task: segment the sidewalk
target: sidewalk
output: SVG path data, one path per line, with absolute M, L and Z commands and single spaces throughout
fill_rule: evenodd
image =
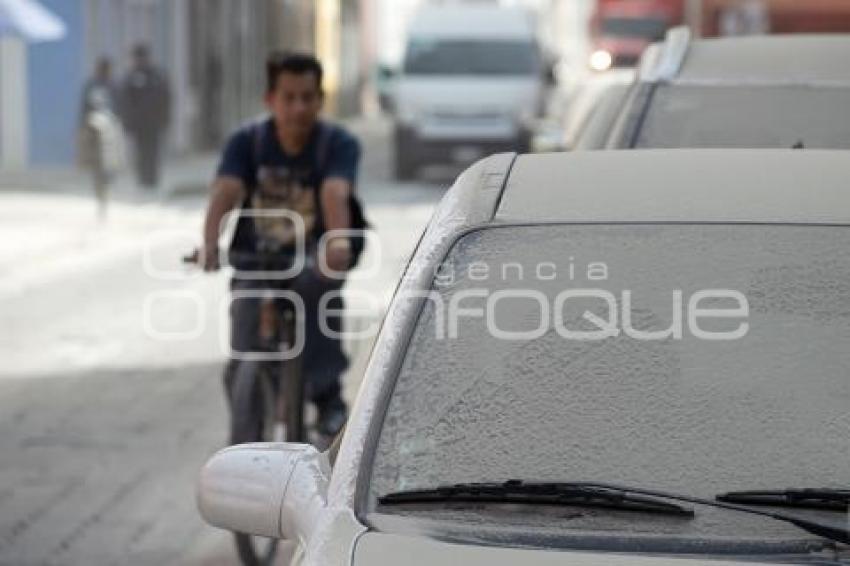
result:
M 106 221 L 99 220 L 91 181 L 85 172 L 71 167 L 22 171 L 0 171 L 0 297 L 15 295 L 34 287 L 48 286 L 57 279 L 76 276 L 121 257 L 141 252 L 154 234 L 169 230 L 197 230 L 209 180 L 214 172 L 216 156 L 211 153 L 169 160 L 164 163 L 161 187 L 154 191 L 138 187 L 130 172 L 124 172 L 110 187 L 109 206 Z
M 0 192 L 0 298 L 8 298 L 32 289 L 49 287 L 72 278 L 88 276 L 121 258 L 141 255 L 145 249 L 171 241 L 188 251 L 193 247 L 200 229 L 202 201 L 198 198 L 183 202 L 184 206 L 166 206 L 159 202 L 112 202 L 106 221 L 99 220 L 94 200 L 77 194 L 16 191 Z

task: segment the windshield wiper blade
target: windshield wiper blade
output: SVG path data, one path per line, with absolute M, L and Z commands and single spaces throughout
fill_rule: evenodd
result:
M 461 483 L 428 489 L 401 491 L 392 493 L 379 497 L 379 503 L 383 505 L 421 503 L 448 502 L 545 504 L 556 505 L 594 506 L 620 510 L 694 517 L 693 509 L 685 507 L 652 497 L 637 495 L 615 489 L 554 482 L 528 482 L 517 480 L 510 480 L 505 482 L 479 483 Z
M 764 510 L 731 503 L 726 503 L 703 498 L 661 491 L 639 488 L 634 488 L 613 484 L 593 482 L 576 484 L 605 487 L 622 490 L 628 492 L 686 502 L 767 517 L 776 520 L 791 524 L 809 533 L 850 546 L 850 531 L 846 526 L 842 525 L 824 523 L 778 512 Z
M 791 488 L 783 490 L 757 490 L 729 492 L 715 496 L 718 501 L 751 505 L 781 506 L 829 510 L 847 512 L 850 505 L 850 490 L 827 488 Z
M 392 493 L 379 498 L 381 504 L 404 503 L 416 503 L 454 500 L 464 500 L 464 491 L 469 494 L 490 486 L 497 492 L 507 486 L 519 486 L 512 489 L 533 489 L 525 486 L 557 486 L 557 490 L 577 490 L 581 493 L 595 493 L 604 498 L 625 497 L 633 499 L 635 494 L 650 497 L 653 504 L 662 503 L 656 499 L 665 499 L 696 504 L 762 516 L 791 524 L 809 533 L 850 546 L 850 530 L 842 525 L 830 524 L 782 513 L 669 492 L 632 487 L 609 483 L 593 482 L 562 482 L 543 484 L 528 483 L 517 480 L 512 480 L 503 483 L 461 484 L 431 489 Z M 466 495 L 468 501 L 487 501 L 486 495 Z M 687 512 L 693 513 L 691 509 L 683 508 Z

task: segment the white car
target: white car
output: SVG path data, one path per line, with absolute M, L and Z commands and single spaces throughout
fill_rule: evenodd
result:
M 335 460 L 307 445 L 266 444 L 229 447 L 211 458 L 199 477 L 199 510 L 209 523 L 229 530 L 289 540 L 295 547 L 294 563 L 326 566 L 429 565 L 658 565 L 782 563 L 850 564 L 847 518 L 850 434 L 850 161 L 843 152 L 776 150 L 670 150 L 491 156 L 468 169 L 445 196 L 411 260 L 388 311 Z

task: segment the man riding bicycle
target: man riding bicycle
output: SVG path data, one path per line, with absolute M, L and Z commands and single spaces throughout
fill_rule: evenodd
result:
M 319 323 L 319 301 L 324 293 L 338 291 L 343 283 L 342 275 L 354 262 L 350 237 L 332 237 L 332 231 L 352 228 L 350 198 L 355 186 L 360 154 L 359 142 L 343 128 L 318 119 L 323 102 L 322 66 L 313 55 L 273 53 L 266 62 L 267 79 L 265 101 L 270 116 L 240 128 L 227 141 L 215 178 L 203 228 L 203 246 L 199 260 L 205 271 L 217 270 L 220 265 L 218 242 L 224 217 L 233 210 L 240 211 L 230 248 L 230 263 L 237 270 L 231 283 L 231 291 L 256 291 L 270 286 L 259 271 L 268 267 L 244 259 L 256 254 L 282 258 L 293 257 L 302 242 L 309 256 L 320 259 L 308 263 L 288 285 L 303 299 L 305 318 L 303 326 L 295 331 L 304 333 L 303 370 L 307 390 L 318 411 L 317 432 L 330 437 L 339 431 L 346 420 L 346 406 L 341 396 L 340 376 L 349 364 L 338 338 L 327 336 Z M 259 349 L 260 299 L 239 297 L 231 302 L 231 349 L 235 357 Z M 224 374 L 225 388 L 230 396 L 236 359 L 231 359 Z M 327 304 L 327 312 L 341 313 L 343 304 L 337 292 Z M 340 317 L 325 317 L 325 323 L 337 334 L 342 330 Z

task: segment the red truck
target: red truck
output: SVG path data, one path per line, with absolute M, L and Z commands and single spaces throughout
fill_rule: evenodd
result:
M 648 45 L 663 38 L 667 29 L 684 23 L 684 0 L 597 0 L 596 8 L 591 20 L 591 35 L 593 46 L 590 64 L 591 68 L 598 71 L 603 71 L 615 66 L 634 66 L 638 61 L 641 54 Z

